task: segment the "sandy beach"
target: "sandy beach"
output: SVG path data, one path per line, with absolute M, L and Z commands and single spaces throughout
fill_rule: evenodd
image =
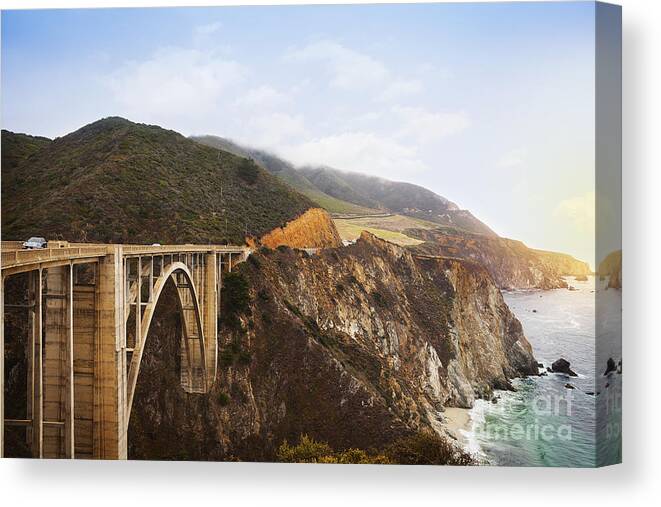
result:
M 446 408 L 443 414 L 446 419 L 445 425 L 449 432 L 457 438 L 457 440 L 465 444 L 467 441 L 466 437 L 461 430 L 470 431 L 471 425 L 470 409 L 451 407 L 446 407 Z

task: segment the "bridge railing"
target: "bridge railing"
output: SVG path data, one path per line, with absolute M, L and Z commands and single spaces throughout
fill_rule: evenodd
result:
M 18 265 L 45 262 L 53 260 L 72 259 L 105 256 L 108 251 L 107 247 L 94 246 L 96 247 L 73 247 L 53 249 L 14 250 L 13 251 L 3 250 L 1 253 L 2 268 Z
M 1 241 L 1 249 L 4 250 L 18 250 L 23 248 L 23 242 L 21 241 Z
M 213 245 L 185 244 L 183 245 L 155 245 L 151 246 L 143 245 L 122 245 L 122 250 L 124 255 L 168 255 L 172 253 L 200 253 L 204 252 L 239 253 L 245 253 L 249 250 L 245 247 L 239 246 Z

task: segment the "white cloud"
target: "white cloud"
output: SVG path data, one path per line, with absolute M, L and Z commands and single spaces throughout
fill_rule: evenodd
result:
M 275 107 L 287 102 L 290 99 L 285 95 L 272 87 L 267 85 L 263 85 L 249 90 L 235 101 L 236 105 L 253 108 L 256 107 L 262 108 Z
M 331 86 L 341 89 L 354 91 L 369 88 L 384 82 L 389 76 L 389 72 L 383 64 L 370 56 L 353 50 L 333 41 L 320 41 L 309 45 L 301 49 L 295 49 L 288 52 L 285 56 L 287 60 L 307 63 L 314 62 L 322 63 L 329 75 Z
M 402 178 L 407 174 L 424 171 L 427 167 L 418 156 L 417 150 L 414 146 L 405 145 L 386 137 L 381 137 L 369 132 L 346 132 L 315 139 L 299 144 L 286 146 L 280 150 L 281 154 L 299 165 L 312 164 L 320 164 L 347 170 L 388 177 Z
M 277 112 L 273 113 L 257 116 L 249 120 L 248 125 L 247 124 L 249 133 L 244 140 L 249 145 L 273 148 L 281 145 L 286 142 L 290 142 L 294 138 L 299 138 L 305 134 L 304 118 L 300 115 L 293 115 Z
M 435 142 L 442 138 L 462 131 L 469 127 L 471 123 L 468 115 L 464 112 L 431 112 L 423 108 L 405 107 L 395 107 L 391 110 L 399 117 L 401 125 L 397 133 L 397 137 L 402 138 L 422 144 Z
M 381 101 L 393 101 L 405 97 L 417 94 L 421 92 L 423 88 L 422 82 L 415 79 L 409 80 L 401 80 L 397 80 L 387 85 L 381 93 L 377 95 L 376 100 Z
M 556 207 L 553 213 L 554 216 L 565 220 L 571 223 L 579 233 L 594 234 L 595 229 L 596 205 L 595 192 L 588 192 L 585 194 L 577 196 L 561 201 Z
M 131 117 L 164 118 L 179 115 L 193 115 L 206 113 L 213 106 L 228 88 L 240 82 L 244 73 L 243 67 L 236 62 L 222 59 L 212 52 L 193 49 L 167 48 L 158 51 L 149 59 L 139 62 L 129 62 L 108 77 L 107 82 L 117 102 L 126 109 Z

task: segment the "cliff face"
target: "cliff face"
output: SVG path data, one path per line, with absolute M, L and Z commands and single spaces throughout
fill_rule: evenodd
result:
M 621 249 L 616 251 L 612 252 L 603 259 L 600 263 L 597 271 L 599 276 L 603 277 L 607 276 L 609 277 L 608 284 L 608 288 L 622 289 L 622 253 Z
M 275 248 L 281 245 L 285 245 L 294 248 L 324 248 L 341 246 L 341 239 L 333 222 L 329 214 L 324 210 L 320 208 L 313 208 L 308 210 L 300 216 L 289 222 L 283 227 L 279 227 L 271 231 L 262 237 L 260 241 L 261 244 L 270 248 Z
M 488 396 L 494 388 L 507 388 L 511 377 L 537 372 L 536 364 L 520 324 L 506 306 L 499 291 L 482 267 L 466 261 L 418 258 L 401 248 L 364 233 L 354 246 L 324 250 L 314 256 L 286 248 L 256 252 L 236 271 L 248 284 L 249 306 L 233 317 L 226 312 L 223 316 L 221 358 L 218 379 L 208 395 L 187 395 L 179 389 L 176 360 L 179 328 L 175 312 L 165 306 L 160 315 L 159 327 L 147 344 L 130 426 L 129 455 L 134 458 L 238 459 L 272 459 L 276 448 L 285 439 L 295 441 L 302 432 L 330 443 L 333 448 L 380 448 L 402 435 L 425 429 L 443 433 L 442 412 L 444 406 L 470 406 L 477 396 Z M 225 305 L 233 298 L 225 293 Z
M 549 271 L 555 272 L 562 276 L 586 276 L 592 274 L 589 264 L 586 262 L 578 260 L 570 255 L 562 253 L 540 250 L 532 250 L 546 266 Z
M 527 288 L 550 289 L 566 287 L 567 285 L 561 276 L 572 275 L 590 275 L 589 265 L 565 254 L 531 249 L 519 241 L 504 238 L 467 234 L 453 234 L 438 230 L 406 230 L 407 235 L 426 241 L 413 249 L 422 254 L 472 260 L 481 264 L 486 268 L 499 288 L 504 289 L 523 289 Z

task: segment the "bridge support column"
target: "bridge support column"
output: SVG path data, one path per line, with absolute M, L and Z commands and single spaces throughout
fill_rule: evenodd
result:
M 30 306 L 28 330 L 30 342 L 28 364 L 28 402 L 27 409 L 30 426 L 27 433 L 28 444 L 31 446 L 33 458 L 43 458 L 43 331 L 42 327 L 43 321 L 43 287 L 42 268 L 30 272 L 28 282 L 28 305 Z
M 74 390 L 75 396 L 74 411 L 74 428 L 75 458 L 94 458 L 94 375 L 95 346 L 97 326 L 96 295 L 96 286 L 93 282 L 98 279 L 98 266 L 89 266 L 94 269 L 94 275 L 81 283 L 74 274 L 73 296 L 74 326 L 73 332 L 74 346 Z
M 207 385 L 210 386 L 214 383 L 216 377 L 217 359 L 218 350 L 217 341 L 218 299 L 218 284 L 219 274 L 217 271 L 217 254 L 210 253 L 205 256 L 204 287 L 204 293 L 202 298 L 204 306 L 203 310 L 204 320 L 204 331 L 206 352 L 205 355 L 207 375 Z
M 48 268 L 46 272 L 46 288 L 44 309 L 43 362 L 43 458 L 74 458 L 73 383 L 73 310 L 72 265 Z
M 188 393 L 207 393 L 204 359 L 205 352 L 202 339 L 203 328 L 199 325 L 203 322 L 198 321 L 198 309 L 195 305 L 195 299 L 190 289 L 193 279 L 187 280 L 181 273 L 175 273 L 173 277 L 179 293 L 179 300 L 181 304 L 182 326 L 182 334 L 180 352 L 181 361 L 180 380 L 181 387 Z
M 124 319 L 124 293 L 122 259 L 122 246 L 114 246 L 112 252 L 101 259 L 99 265 L 96 290 L 97 312 L 97 328 L 94 352 L 94 397 L 93 442 L 94 457 L 100 459 L 127 459 L 127 397 L 125 348 Z

